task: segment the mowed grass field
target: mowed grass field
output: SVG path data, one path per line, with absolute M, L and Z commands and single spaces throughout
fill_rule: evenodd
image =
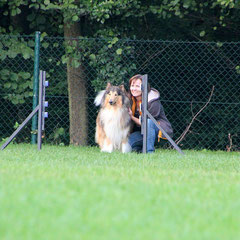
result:
M 4 150 L 0 152 L 0 240 L 39 240 L 62 239 L 70 240 L 74 239 L 133 240 L 137 239 L 152 240 L 170 240 L 174 239 L 189 240 L 223 240 L 240 240 L 240 156 L 238 152 L 185 151 L 184 157 L 174 150 L 158 150 L 152 155 L 135 153 L 123 154 L 116 152 L 111 154 L 101 153 L 98 148 L 49 146 L 43 145 L 42 151 L 38 151 L 36 146 L 28 145 L 10 145 Z

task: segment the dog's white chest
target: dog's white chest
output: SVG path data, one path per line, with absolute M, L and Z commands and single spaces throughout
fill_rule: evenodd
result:
M 123 139 L 125 139 L 127 136 L 129 131 L 129 127 L 126 127 L 125 121 L 127 120 L 125 119 L 123 119 L 123 109 L 118 109 L 114 111 L 108 109 L 104 109 L 101 113 L 101 121 L 104 122 L 104 130 L 106 134 L 107 137 L 112 141 L 116 148 L 118 148 L 120 145 Z
M 104 109 L 101 114 L 101 121 L 104 122 L 104 128 L 108 129 L 113 128 L 115 128 L 115 130 L 121 128 L 121 123 L 122 111 L 121 109 L 114 111 L 108 109 Z

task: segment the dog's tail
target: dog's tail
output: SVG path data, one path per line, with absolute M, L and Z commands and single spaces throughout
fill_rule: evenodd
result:
M 101 105 L 103 99 L 104 93 L 105 95 L 106 90 L 103 90 L 99 92 L 94 101 L 94 104 L 97 106 Z

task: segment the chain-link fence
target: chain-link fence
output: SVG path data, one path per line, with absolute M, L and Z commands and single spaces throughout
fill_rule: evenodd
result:
M 41 39 L 40 50 L 40 69 L 46 71 L 50 86 L 46 91 L 46 97 L 49 102 L 48 112 L 50 118 L 46 119 L 44 142 L 58 144 L 69 144 L 70 140 L 69 129 L 70 124 L 69 107 L 69 95 L 68 86 L 72 76 L 69 72 L 71 68 L 76 68 L 75 75 L 79 74 L 86 87 L 86 93 L 83 97 L 87 104 L 86 113 L 88 121 L 86 128 L 88 145 L 94 145 L 95 121 L 98 109 L 94 106 L 93 101 L 98 90 L 104 89 L 107 82 L 115 84 L 124 83 L 128 90 L 128 79 L 137 73 L 148 74 L 148 79 L 151 86 L 159 90 L 161 100 L 166 114 L 174 129 L 174 140 L 184 149 L 240 150 L 240 132 L 240 43 L 189 42 L 169 41 L 123 40 L 117 38 L 109 39 L 88 39 L 84 38 L 70 39 L 45 37 Z M 1 61 L 0 78 L 0 140 L 10 136 L 14 130 L 28 115 L 32 109 L 32 96 L 34 57 L 34 36 L 0 36 Z M 31 142 L 31 126 L 27 126 L 16 139 L 17 142 Z

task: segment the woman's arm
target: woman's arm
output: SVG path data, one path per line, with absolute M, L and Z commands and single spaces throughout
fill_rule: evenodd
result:
M 157 101 L 154 101 L 150 103 L 149 102 L 148 109 L 149 113 L 156 119 L 160 119 L 159 118 L 161 111 L 162 106 L 159 100 L 155 100 Z
M 133 117 L 132 111 L 129 107 L 129 114 L 131 118 L 134 122 L 135 123 L 140 126 L 141 124 L 141 123 L 140 119 L 134 116 Z

